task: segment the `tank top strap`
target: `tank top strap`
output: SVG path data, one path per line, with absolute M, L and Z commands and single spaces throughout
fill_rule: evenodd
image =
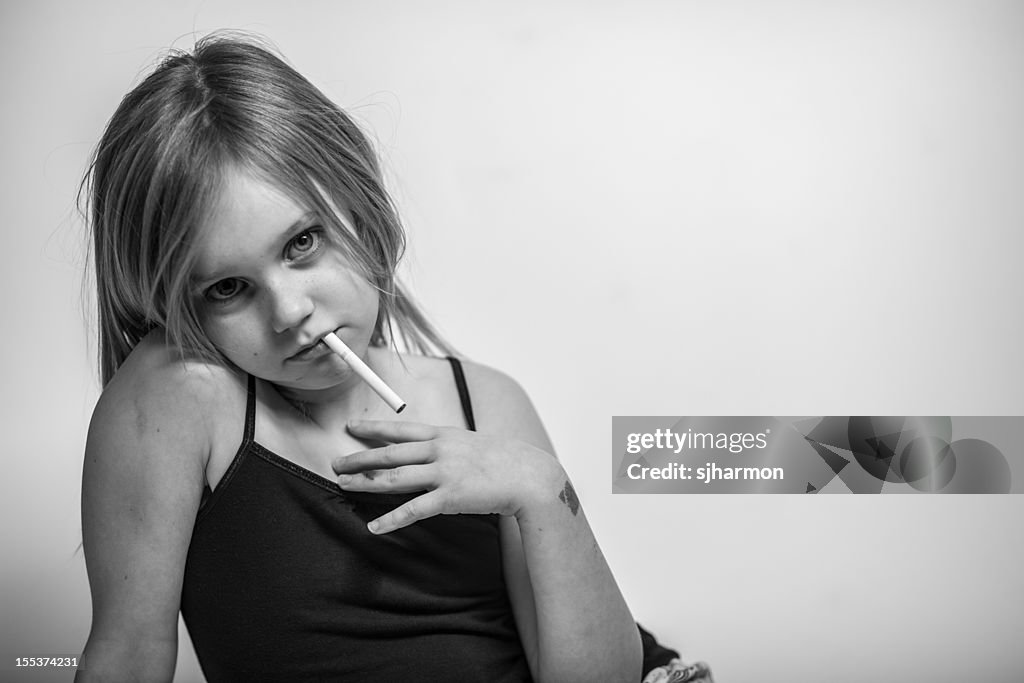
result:
M 248 373 L 247 390 L 247 397 L 246 412 L 243 439 L 243 444 L 250 444 L 254 439 L 255 412 L 256 402 L 256 391 L 255 376 Z
M 249 373 L 247 381 L 247 400 L 245 421 L 243 431 L 243 437 L 234 457 L 219 482 L 216 493 L 209 487 L 208 483 L 204 482 L 196 523 L 204 518 L 214 497 L 218 497 L 240 465 L 254 441 L 254 437 L 256 397 L 256 390 L 255 377 Z
M 447 359 L 450 363 L 452 367 L 455 381 L 464 415 L 469 431 L 476 431 L 476 427 L 468 388 L 461 363 L 457 358 L 447 355 Z

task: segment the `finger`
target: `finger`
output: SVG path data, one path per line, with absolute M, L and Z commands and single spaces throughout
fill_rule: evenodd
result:
M 410 525 L 418 521 L 434 516 L 443 512 L 443 494 L 436 491 L 430 491 L 407 502 L 388 513 L 370 522 L 367 528 L 374 534 L 384 534 Z
M 364 420 L 350 420 L 347 424 L 349 432 L 360 438 L 391 442 L 427 441 L 440 436 L 440 428 L 433 425 L 404 421 Z
M 433 449 L 429 442 L 410 442 L 394 444 L 337 457 L 332 460 L 331 466 L 336 474 L 350 474 L 372 469 L 383 469 L 419 463 L 429 462 L 433 460 Z
M 406 493 L 431 489 L 435 487 L 435 479 L 433 469 L 423 465 L 410 465 L 381 470 L 369 470 L 356 474 L 342 474 L 338 476 L 338 485 L 347 492 Z

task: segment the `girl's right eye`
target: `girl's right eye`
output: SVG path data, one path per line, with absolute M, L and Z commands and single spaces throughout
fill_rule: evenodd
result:
M 227 278 L 216 283 L 206 290 L 206 299 L 215 303 L 223 303 L 231 299 L 241 291 L 242 287 L 242 283 L 236 278 Z

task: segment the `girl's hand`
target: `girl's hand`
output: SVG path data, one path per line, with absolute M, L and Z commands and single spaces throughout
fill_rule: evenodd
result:
M 340 487 L 348 491 L 391 493 L 426 492 L 368 524 L 369 531 L 384 534 L 438 514 L 497 514 L 514 516 L 535 500 L 557 496 L 565 483 L 565 475 L 556 459 L 545 451 L 518 440 L 497 438 L 453 427 L 441 427 L 411 422 L 358 420 L 348 422 L 349 432 L 358 438 L 386 442 L 390 445 L 335 458 L 332 464 Z

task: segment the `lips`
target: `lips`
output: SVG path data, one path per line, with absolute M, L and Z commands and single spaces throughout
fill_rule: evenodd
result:
M 290 360 L 306 360 L 320 355 L 325 352 L 331 351 L 324 342 L 323 337 L 335 330 L 330 330 L 316 337 L 316 341 L 305 346 L 287 359 Z
M 295 361 L 303 361 L 313 359 L 330 352 L 330 350 L 321 340 L 316 343 L 306 347 L 288 358 L 288 360 Z

